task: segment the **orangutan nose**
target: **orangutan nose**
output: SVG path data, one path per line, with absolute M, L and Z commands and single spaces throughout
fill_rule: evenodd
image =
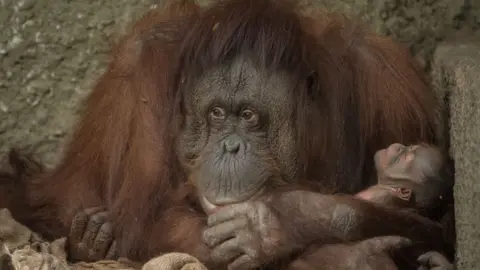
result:
M 231 134 L 233 135 L 229 135 L 226 139 L 225 137 L 224 142 L 223 140 L 224 151 L 235 154 L 243 150 L 245 147 L 244 143 L 241 137 L 235 134 Z

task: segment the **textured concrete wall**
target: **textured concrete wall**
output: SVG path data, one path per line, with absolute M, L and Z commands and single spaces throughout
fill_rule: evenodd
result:
M 478 170 L 480 163 L 480 35 L 467 38 L 456 38 L 439 45 L 434 57 L 433 72 L 436 86 L 445 95 L 450 114 L 450 118 L 448 122 L 450 132 L 451 154 L 455 160 L 456 171 L 455 176 L 456 184 L 454 189 L 456 201 L 455 206 L 455 217 L 457 233 L 457 264 L 459 269 L 480 269 L 480 181 L 478 181 Z
M 92 84 L 104 68 L 109 40 L 115 39 L 113 33 L 121 33 L 128 22 L 137 18 L 150 7 L 163 2 L 158 0 L 88 0 L 79 1 L 59 0 L 0 0 L 0 154 L 11 146 L 22 146 L 35 149 L 46 162 L 53 164 L 80 108 L 78 103 L 89 92 Z M 459 260 L 461 269 L 480 269 L 478 253 L 478 230 L 473 224 L 479 224 L 477 207 L 479 190 L 474 169 L 479 165 L 478 154 L 480 133 L 474 129 L 480 116 L 478 106 L 479 98 L 475 80 L 480 71 L 475 65 L 475 61 L 480 62 L 480 55 L 471 52 L 476 50 L 476 42 L 470 41 L 464 44 L 443 42 L 446 37 L 462 29 L 477 29 L 480 25 L 480 0 L 304 0 L 313 8 L 321 6 L 359 17 L 379 32 L 390 35 L 409 46 L 414 53 L 424 60 L 427 69 L 433 69 L 437 86 L 451 101 L 451 126 L 452 152 L 457 162 L 457 176 L 456 196 L 463 200 L 457 204 L 456 215 L 459 232 Z M 438 44 L 442 44 L 438 49 L 432 62 L 433 54 Z M 203 4 L 217 0 L 202 0 Z
M 143 0 L 78 1 L 56 0 L 1 0 L 0 6 L 0 151 L 15 145 L 35 148 L 46 161 L 54 162 L 61 141 L 67 135 L 74 120 L 78 108 L 77 104 L 91 88 L 91 84 L 102 70 L 105 62 L 105 54 L 108 50 L 109 34 L 121 31 L 126 21 L 130 21 L 148 8 L 152 1 Z

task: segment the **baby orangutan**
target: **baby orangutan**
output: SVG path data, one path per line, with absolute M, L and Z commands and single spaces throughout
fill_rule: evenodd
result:
M 422 215 L 431 217 L 441 207 L 447 203 L 453 182 L 446 156 L 436 147 L 424 144 L 408 146 L 396 143 L 391 145 L 387 148 L 377 151 L 374 159 L 378 177 L 378 184 L 356 194 L 355 197 L 388 207 L 417 211 Z M 408 262 L 405 266 L 401 260 L 400 266 L 391 260 L 391 255 L 401 249 L 409 250 L 411 243 L 408 239 L 396 236 L 382 236 L 351 243 L 341 243 L 330 245 L 313 245 L 296 260 L 292 264 L 290 269 L 303 270 L 319 269 L 319 264 L 324 269 L 386 269 L 451 270 L 455 268 L 444 255 L 436 251 L 429 251 L 419 255 L 416 263 Z
M 442 201 L 451 189 L 453 184 L 452 177 L 448 171 L 446 158 L 437 147 L 424 144 L 408 146 L 396 143 L 385 149 L 377 151 L 374 158 L 378 181 L 377 184 L 367 189 L 356 194 L 357 197 L 387 206 L 414 209 L 423 215 L 427 216 L 431 215 L 435 208 L 442 204 Z
M 390 207 L 395 207 L 405 209 L 410 209 L 418 212 L 422 215 L 430 217 L 435 214 L 436 210 L 445 204 L 444 199 L 452 189 L 453 183 L 453 176 L 448 165 L 446 156 L 442 154 L 439 148 L 425 144 L 406 146 L 396 143 L 385 149 L 377 151 L 374 158 L 378 182 L 377 184 L 367 189 L 356 194 L 357 197 L 383 205 Z M 441 254 L 436 252 L 428 252 L 417 258 L 421 266 L 420 269 L 453 269 L 453 265 Z

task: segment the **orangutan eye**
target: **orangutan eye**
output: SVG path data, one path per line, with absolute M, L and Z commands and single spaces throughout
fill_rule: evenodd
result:
M 246 109 L 242 111 L 241 116 L 242 120 L 247 122 L 251 124 L 256 124 L 258 121 L 258 116 L 254 111 Z
M 223 120 L 225 117 L 225 110 L 219 107 L 213 107 L 210 112 L 210 118 L 213 120 Z

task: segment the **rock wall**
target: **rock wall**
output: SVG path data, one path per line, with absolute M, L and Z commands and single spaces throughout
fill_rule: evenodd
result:
M 480 247 L 480 183 L 477 178 L 480 160 L 480 35 L 473 34 L 468 37 L 456 37 L 439 45 L 434 55 L 433 74 L 434 82 L 439 92 L 443 94 L 450 116 L 447 124 L 449 129 L 450 143 L 450 153 L 455 161 L 455 177 L 456 183 L 454 188 L 455 198 L 455 218 L 457 234 L 457 263 L 458 269 L 480 269 L 480 257 L 478 251 Z
M 61 143 L 69 131 L 78 110 L 78 103 L 90 89 L 92 84 L 104 66 L 110 34 L 119 32 L 126 21 L 131 21 L 150 6 L 152 1 L 142 0 L 78 1 L 61 0 L 57 1 L 41 0 L 1 0 L 0 6 L 0 152 L 14 145 L 21 145 L 27 148 L 35 149 L 46 162 L 53 163 L 58 155 Z
M 0 0 L 0 155 L 12 146 L 21 146 L 34 150 L 49 164 L 54 164 L 80 109 L 79 101 L 83 99 L 104 67 L 109 43 L 115 39 L 115 33 L 121 33 L 128 23 L 137 18 L 150 7 L 163 4 L 158 0 L 95 0 L 74 1 L 64 0 Z M 437 88 L 451 108 L 450 133 L 453 155 L 456 160 L 457 171 L 456 200 L 456 215 L 458 230 L 458 257 L 460 269 L 480 269 L 480 257 L 477 252 L 480 231 L 474 225 L 479 223 L 479 215 L 474 212 L 478 207 L 480 188 L 475 178 L 474 168 L 479 164 L 479 154 L 480 132 L 476 131 L 480 112 L 478 106 L 480 95 L 476 82 L 480 69 L 474 63 L 480 61 L 476 40 L 469 40 L 462 43 L 448 41 L 448 37 L 457 32 L 480 28 L 480 1 L 468 0 L 303 0 L 313 8 L 323 6 L 335 11 L 344 12 L 362 19 L 379 32 L 389 35 L 409 46 L 412 52 L 425 62 L 426 69 L 432 70 Z M 217 0 L 202 0 L 203 5 Z

